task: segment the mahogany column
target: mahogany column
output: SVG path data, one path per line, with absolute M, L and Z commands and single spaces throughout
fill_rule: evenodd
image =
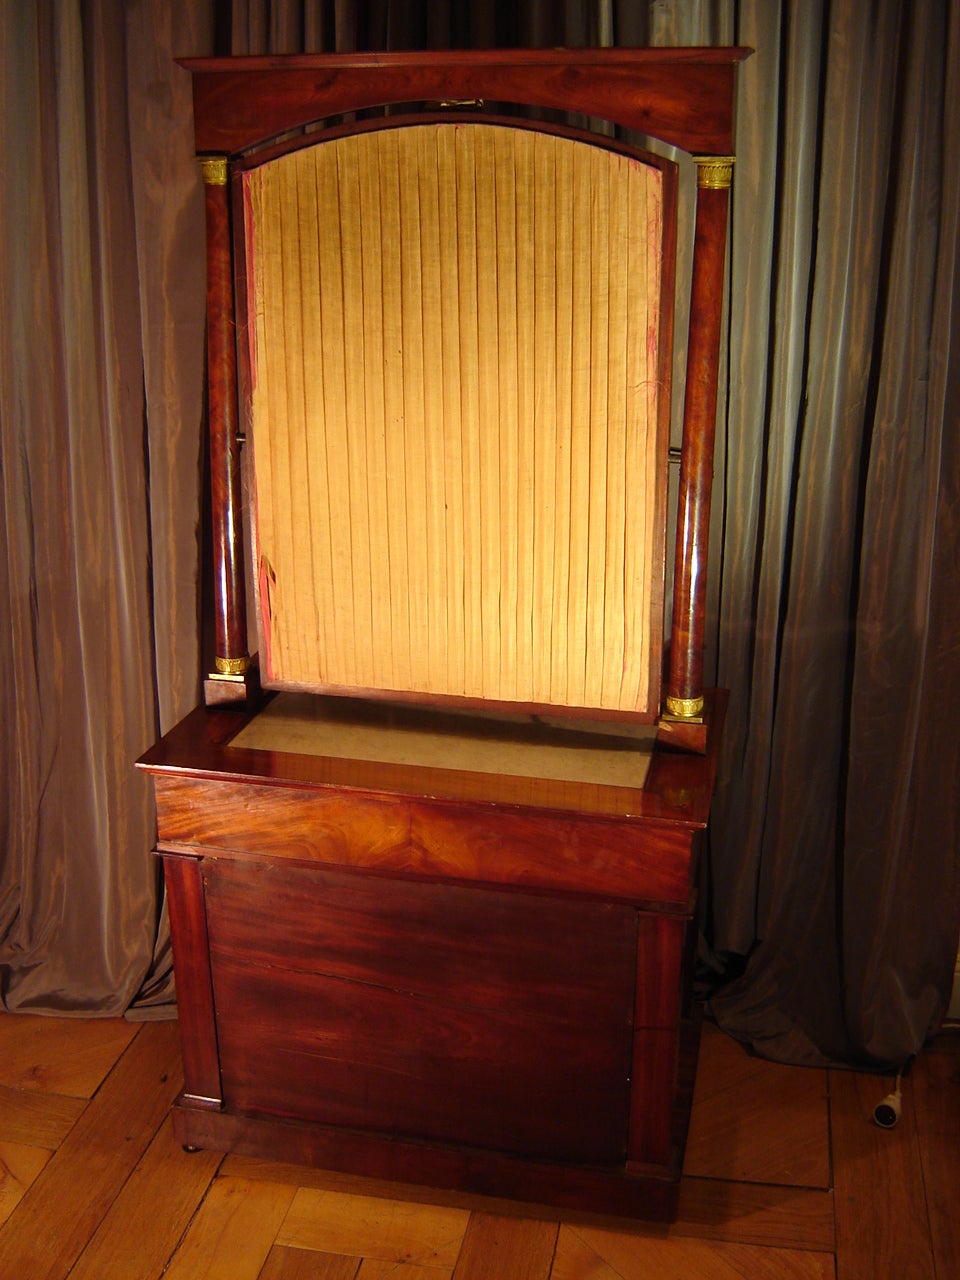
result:
M 231 235 L 227 161 L 222 156 L 201 160 L 205 194 L 207 261 L 207 344 L 209 445 L 213 543 L 215 632 L 216 644 L 215 669 L 203 683 L 206 703 L 243 700 L 247 697 L 251 662 L 247 647 L 247 630 L 242 557 L 241 488 L 238 430 L 235 325 L 231 251 Z
M 726 231 L 733 157 L 696 157 L 698 181 L 693 277 L 681 461 L 670 660 L 665 707 L 670 716 L 697 721 L 703 712 L 703 657 L 707 559 L 715 431 Z

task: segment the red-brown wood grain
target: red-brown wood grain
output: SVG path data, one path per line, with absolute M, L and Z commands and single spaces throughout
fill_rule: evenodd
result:
M 667 1169 L 677 1154 L 673 1143 L 674 1115 L 679 1047 L 677 1027 L 670 1029 L 643 1028 L 635 1030 L 633 1059 L 631 1075 L 631 1111 L 626 1158 L 631 1166 L 654 1166 Z
M 161 849 L 315 863 L 418 878 L 428 877 L 609 896 L 628 901 L 674 905 L 674 910 L 686 910 L 691 890 L 691 832 L 675 824 L 635 824 L 547 812 L 475 807 L 464 802 L 425 801 L 324 788 L 285 787 L 167 777 L 156 780 Z
M 683 435 L 680 473 L 668 697 L 683 700 L 697 699 L 703 695 L 703 643 L 716 410 L 726 231 L 729 190 L 698 188 Z
M 682 990 L 686 984 L 688 954 L 695 938 L 696 928 L 691 918 L 674 916 L 663 913 L 638 912 L 636 1005 L 634 1023 L 637 1028 L 658 1029 L 676 1028 L 682 1012 Z
M 184 1061 L 209 1060 L 213 1044 L 223 1073 L 223 1110 L 212 1124 L 184 1099 L 176 1124 L 182 1140 L 280 1156 L 286 1150 L 340 1169 L 616 1212 L 670 1215 L 688 1118 L 697 1040 L 686 1007 L 697 859 L 712 788 L 724 696 L 708 698 L 709 752 L 697 757 L 657 745 L 645 788 L 633 796 L 635 814 L 533 805 L 538 779 L 499 794 L 504 781 L 441 770 L 415 770 L 391 791 L 378 765 L 232 748 L 231 739 L 249 716 L 221 710 L 194 711 L 143 762 L 156 776 L 161 847 L 191 852 L 199 863 L 171 861 L 196 898 L 198 879 L 205 895 L 186 928 L 175 910 L 188 997 L 212 975 L 214 1011 L 184 1025 Z M 478 784 L 487 790 L 482 802 L 455 793 Z M 429 795 L 439 777 L 454 794 Z
M 680 1183 L 668 1172 L 648 1168 L 634 1173 L 620 1169 L 535 1160 L 447 1144 L 430 1144 L 332 1126 L 204 1111 L 180 1105 L 174 1112 L 174 1130 L 180 1143 L 329 1169 L 381 1180 L 454 1189 L 535 1204 L 605 1214 L 665 1220 L 675 1217 Z
M 398 883 L 371 877 L 286 869 L 284 873 L 224 863 L 208 871 L 207 885 L 212 971 L 216 990 L 225 1104 L 235 1111 L 276 1115 L 530 1155 L 617 1165 L 624 1159 L 636 915 L 629 908 L 509 894 L 468 886 Z
M 237 431 L 237 374 L 229 188 L 225 183 L 205 182 L 207 265 L 207 316 L 208 406 L 211 498 L 213 534 L 215 628 L 217 657 L 237 660 L 247 655 L 247 631 L 242 559 L 242 524 L 239 446 Z
M 231 748 L 245 715 L 220 710 L 194 712 L 144 762 L 156 778 L 161 846 L 196 854 L 199 863 L 172 861 L 175 875 L 189 878 L 195 915 L 210 932 L 205 947 L 195 923 L 182 967 L 187 1001 L 209 981 L 216 1011 L 184 1022 L 184 1062 L 209 1061 L 213 1045 L 224 1080 L 222 1114 L 203 1120 L 185 1097 L 177 1119 L 179 1138 L 284 1158 L 307 1158 L 339 1169 L 586 1208 L 664 1217 L 674 1210 L 696 1058 L 695 1020 L 686 1016 L 696 868 L 714 774 L 724 695 L 708 696 L 709 753 L 692 756 L 657 745 L 647 781 L 627 814 L 556 808 L 557 794 L 536 795 L 538 780 L 502 780 L 453 771 L 415 771 L 386 781 L 378 764 Z M 429 794 L 440 777 L 449 795 Z
M 280 1139 L 339 1169 L 480 1189 L 562 1203 L 590 1206 L 654 1216 L 673 1211 L 664 1180 L 678 1175 L 689 1108 L 682 1064 L 697 1058 L 682 1017 L 699 845 L 709 807 L 725 698 L 709 695 L 710 751 L 697 757 L 657 745 L 645 789 L 631 796 L 633 811 L 591 812 L 575 787 L 565 811 L 545 780 L 506 780 L 440 770 L 415 770 L 394 778 L 380 765 L 232 748 L 231 739 L 249 716 L 222 710 L 196 711 L 151 752 L 145 764 L 156 776 L 161 846 L 199 856 L 210 950 L 192 941 L 189 969 L 213 977 L 216 1011 L 203 1026 L 185 1028 L 185 1059 L 200 1052 L 190 1038 L 217 1045 L 224 1076 L 224 1112 L 211 1132 L 236 1151 L 238 1140 L 263 1155 Z M 177 1119 L 185 1141 L 205 1141 L 188 1104 Z M 595 1165 L 619 1161 L 621 1184 L 599 1177 Z M 571 1178 L 541 1172 L 546 1158 L 561 1160 Z M 440 779 L 451 795 L 429 794 Z M 456 794 L 480 786 L 483 799 Z
M 322 1165 L 337 1170 L 609 1213 L 667 1217 L 674 1213 L 699 1037 L 689 980 L 698 859 L 710 812 L 726 697 L 707 691 L 702 724 L 664 728 L 643 787 L 629 788 L 241 748 L 231 744 L 250 712 L 198 708 L 139 762 L 155 777 L 160 850 L 165 854 L 187 1086 L 174 1120 L 181 1142 Z M 252 163 L 249 151 L 314 121 L 371 108 L 455 98 L 518 103 L 605 118 L 700 155 L 728 155 L 733 149 L 734 81 L 745 49 L 617 50 L 604 49 L 345 55 L 186 61 L 193 78 L 197 150 Z M 698 202 L 669 693 L 684 699 L 701 693 L 704 594 L 728 193 L 703 189 Z M 210 413 L 219 657 L 246 657 L 240 515 L 235 284 L 242 326 L 248 318 L 241 219 L 231 228 L 231 187 L 210 183 L 207 190 Z
M 198 860 L 168 856 L 164 861 L 165 882 L 177 987 L 177 1002 L 184 1071 L 184 1096 L 198 1106 L 217 1107 L 221 1104 L 221 1089 L 213 991 L 210 976 L 207 925 L 201 872 Z
M 391 104 L 450 99 L 475 99 L 523 103 L 602 117 L 693 152 L 728 154 L 732 148 L 734 83 L 737 63 L 749 53 L 746 49 L 699 49 L 472 51 L 245 58 L 181 60 L 193 76 L 196 149 L 200 152 L 233 153 L 265 142 L 280 133 L 340 113 Z
M 643 789 L 399 765 L 234 747 L 231 743 L 255 712 L 197 707 L 137 761 L 138 766 L 156 775 L 340 788 L 373 793 L 499 805 L 655 821 L 697 829 L 706 827 L 715 779 L 718 749 L 727 705 L 726 691 L 705 691 L 706 754 L 701 758 L 657 744 Z M 419 727 L 423 722 L 411 708 L 392 708 L 393 723 Z M 377 710 L 352 704 L 348 715 L 365 715 L 368 723 L 378 723 Z
M 601 116 L 702 155 L 730 153 L 733 145 L 733 111 L 736 68 L 749 49 L 557 50 L 417 53 L 183 60 L 193 79 L 197 152 L 238 153 L 312 122 L 376 106 L 450 99 L 491 99 Z M 725 226 L 727 193 L 699 191 L 689 362 L 677 542 L 678 554 L 668 695 L 675 700 L 695 700 L 702 692 L 703 615 Z M 210 185 L 207 192 L 209 275 L 211 432 L 218 654 L 230 659 L 246 655 L 246 628 L 241 565 L 236 385 L 227 189 Z M 678 744 L 702 751 L 703 733 L 673 735 Z
M 506 892 L 472 885 L 409 882 L 325 869 L 215 860 L 203 863 L 211 953 L 241 949 L 249 964 L 328 976 L 343 982 L 386 985 L 423 1001 L 455 1000 L 467 1008 L 503 1009 L 556 1022 L 576 1021 L 592 1037 L 603 1028 L 626 1027 L 624 999 L 633 1000 L 637 913 L 627 905 Z M 617 974 L 619 990 L 610 987 L 609 972 Z M 571 1001 L 579 1006 L 573 1019 Z
M 697 933 L 694 919 L 640 911 L 638 915 L 637 974 L 628 1159 L 631 1168 L 646 1165 L 679 1167 L 684 1147 L 696 1057 L 696 1047 L 689 1007 L 690 966 Z

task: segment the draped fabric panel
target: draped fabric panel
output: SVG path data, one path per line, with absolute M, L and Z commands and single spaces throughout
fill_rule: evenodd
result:
M 665 215 L 661 169 L 589 143 L 499 125 L 450 123 L 371 132 L 307 147 L 258 167 L 245 176 L 249 359 L 262 676 L 269 685 L 410 693 L 656 716 L 663 539 L 657 535 L 666 447 L 661 410 L 661 262 Z
M 149 974 L 158 924 L 157 873 L 151 857 L 152 815 L 147 789 L 132 772 L 132 762 L 155 731 L 153 646 L 143 429 L 144 405 L 135 235 L 130 196 L 122 5 L 103 5 L 82 16 L 79 5 L 5 5 L 0 12 L 0 56 L 3 60 L 0 152 L 5 170 L 0 190 L 0 424 L 4 566 L 0 592 L 0 703 L 4 755 L 0 788 L 0 991 L 8 1008 L 119 1012 L 127 1007 Z
M 197 554 L 203 454 L 202 428 L 205 333 L 205 270 L 203 196 L 193 151 L 191 77 L 173 62 L 184 46 L 213 52 L 213 16 L 203 6 L 138 3 L 125 6 L 130 145 L 129 167 L 135 216 L 144 392 L 146 400 L 147 463 L 154 618 L 164 620 L 155 653 L 159 727 L 164 733 L 198 701 L 200 673 L 199 590 Z
M 0 8 L 3 107 L 0 124 L 0 516 L 5 554 L 0 559 L 0 993 L 7 1008 L 117 1012 L 138 995 L 169 1011 L 172 997 L 148 793 L 131 762 L 196 699 L 202 385 L 202 195 L 191 146 L 189 77 L 172 63 L 175 54 L 540 43 L 748 43 L 758 51 L 742 68 L 729 261 L 729 327 L 713 507 L 708 662 L 732 697 L 703 914 L 715 979 L 712 1012 L 729 1031 L 781 1059 L 901 1062 L 916 1051 L 947 1005 L 960 921 L 959 734 L 960 385 L 958 244 L 960 197 L 960 16 L 949 0 L 861 4 L 858 0 L 657 0 L 478 5 L 407 0 L 236 0 L 232 3 L 45 3 Z
M 765 102 L 766 111 L 741 109 L 732 245 L 730 366 L 718 594 L 718 676 L 734 693 L 712 857 L 712 942 L 729 957 L 749 957 L 742 978 L 718 992 L 712 1006 L 722 1025 L 772 1055 L 803 1062 L 837 1057 L 896 1063 L 915 1051 L 945 1009 L 960 912 L 957 875 L 960 756 L 951 724 L 960 701 L 960 667 L 944 662 L 960 631 L 956 594 L 945 587 L 960 544 L 955 495 L 958 403 L 948 355 L 956 352 L 957 121 L 960 117 L 956 8 L 948 5 L 844 5 L 740 6 L 734 38 L 759 50 L 744 71 L 744 99 Z

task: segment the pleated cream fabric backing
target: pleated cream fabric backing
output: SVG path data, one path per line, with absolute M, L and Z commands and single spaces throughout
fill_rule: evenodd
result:
M 261 656 L 266 681 L 284 686 L 397 691 L 550 706 L 647 711 L 661 628 L 662 545 L 656 530 L 658 386 L 663 195 L 661 170 L 587 142 L 500 125 L 451 123 L 387 129 L 326 141 L 271 161 L 245 175 L 256 553 L 260 588 Z

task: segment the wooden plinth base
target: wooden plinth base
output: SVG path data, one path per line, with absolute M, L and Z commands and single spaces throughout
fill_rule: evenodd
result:
M 675 1213 L 699 1041 L 699 1010 L 691 995 L 699 851 L 710 808 L 723 697 L 711 700 L 711 749 L 702 757 L 656 746 L 640 786 L 504 774 L 240 745 L 249 714 L 200 708 L 168 735 L 141 763 L 154 775 L 176 974 L 185 1089 L 176 1113 L 180 1143 L 312 1165 L 334 1171 L 616 1217 L 669 1218 Z
M 680 1173 L 576 1167 L 519 1159 L 493 1153 L 424 1144 L 301 1122 L 239 1116 L 190 1106 L 180 1102 L 173 1111 L 174 1132 L 183 1147 L 205 1148 L 317 1167 L 340 1173 L 482 1195 L 568 1210 L 668 1222 L 676 1216 Z

